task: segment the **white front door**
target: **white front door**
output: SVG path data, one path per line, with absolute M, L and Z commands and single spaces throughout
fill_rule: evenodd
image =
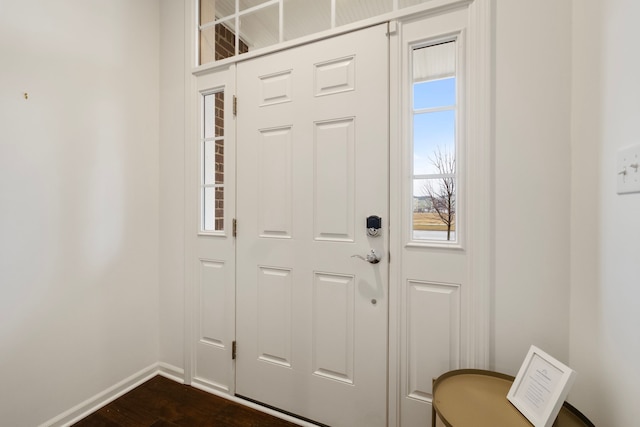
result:
M 388 45 L 386 24 L 239 63 L 237 71 L 238 112 L 237 117 L 237 219 L 237 325 L 236 394 L 324 424 L 335 426 L 383 426 L 387 424 L 388 284 Z M 382 229 L 377 237 L 368 236 L 366 223 L 369 215 L 382 218 Z M 372 249 L 382 258 L 378 264 L 364 260 Z

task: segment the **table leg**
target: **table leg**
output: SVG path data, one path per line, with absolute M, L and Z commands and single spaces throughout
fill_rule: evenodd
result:
M 432 427 L 436 427 L 436 414 L 434 402 L 435 401 L 435 397 L 433 394 L 432 399 Z M 432 386 L 435 384 L 436 378 L 433 378 L 432 381 Z M 434 390 L 432 387 L 432 394 Z

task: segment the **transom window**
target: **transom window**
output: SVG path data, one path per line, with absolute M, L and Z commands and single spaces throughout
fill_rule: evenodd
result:
M 342 26 L 408 7 L 428 2 L 430 0 L 368 0 L 364 1 L 348 0 L 198 0 L 199 58 L 199 66 L 230 57 Z
M 411 108 L 412 130 L 412 166 L 413 170 L 412 195 L 412 240 L 457 242 L 457 178 L 456 155 L 457 140 L 456 133 L 457 110 L 456 41 L 448 42 L 414 48 L 412 52 L 412 74 L 411 85 L 412 103 Z

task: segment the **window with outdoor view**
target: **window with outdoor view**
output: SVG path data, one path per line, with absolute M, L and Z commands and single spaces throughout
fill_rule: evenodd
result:
M 412 240 L 457 242 L 457 204 L 458 184 L 456 162 L 457 85 L 456 72 L 456 41 L 417 47 L 412 50 L 412 78 L 411 83 L 412 103 L 411 107 L 413 155 L 412 210 Z
M 201 152 L 201 181 L 200 185 L 201 191 L 201 231 L 207 232 L 224 230 L 224 91 L 219 91 L 202 94 L 202 107 Z

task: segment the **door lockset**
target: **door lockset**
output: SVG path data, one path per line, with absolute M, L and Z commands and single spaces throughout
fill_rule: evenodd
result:
M 376 264 L 380 262 L 382 258 L 380 255 L 378 255 L 374 249 L 371 249 L 369 253 L 367 253 L 364 257 L 360 255 L 353 255 L 350 257 L 354 258 L 358 258 L 364 261 L 368 262 L 372 264 Z
M 372 237 L 377 237 L 381 234 L 382 226 L 382 219 L 378 216 L 373 215 L 366 218 L 367 236 Z

